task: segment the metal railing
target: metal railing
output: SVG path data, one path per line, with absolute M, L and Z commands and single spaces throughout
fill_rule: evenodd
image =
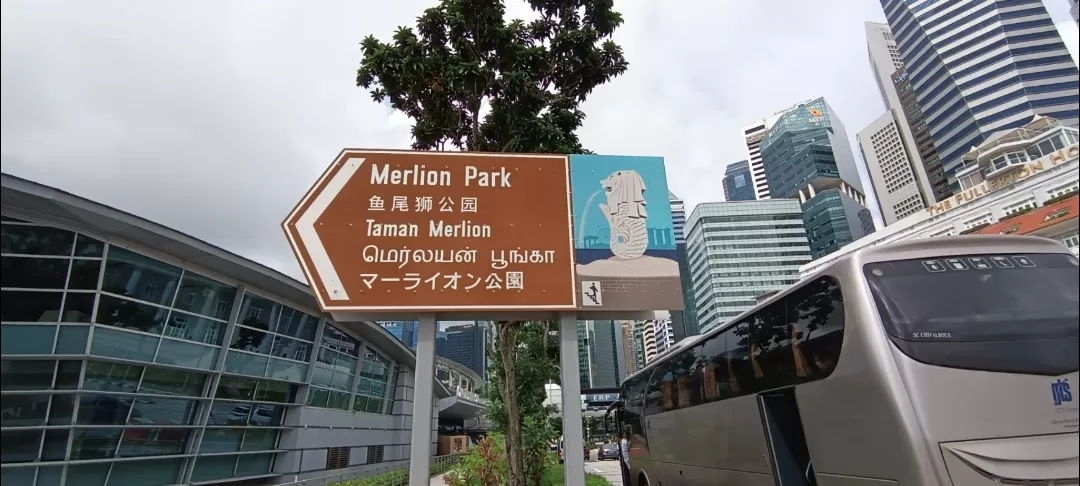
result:
M 381 465 L 367 465 L 357 466 L 341 472 L 329 475 L 276 484 L 275 486 L 407 486 L 409 482 L 409 461 L 403 461 L 379 467 Z M 445 473 L 459 461 L 465 454 L 452 454 L 432 457 L 429 474 L 432 477 Z

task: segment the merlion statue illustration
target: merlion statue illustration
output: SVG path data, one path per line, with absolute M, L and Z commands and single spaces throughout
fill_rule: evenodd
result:
M 635 259 L 643 256 L 648 245 L 648 233 L 646 225 L 647 214 L 644 193 L 646 189 L 643 179 L 635 170 L 621 170 L 613 173 L 600 182 L 607 196 L 607 203 L 599 205 L 610 226 L 610 247 L 615 256 L 622 259 Z

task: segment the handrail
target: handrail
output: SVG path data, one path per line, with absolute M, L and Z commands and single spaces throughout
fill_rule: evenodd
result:
M 407 486 L 409 479 L 409 462 L 405 461 L 381 467 L 377 465 L 359 465 L 342 472 L 324 476 L 298 480 L 286 483 L 279 483 L 274 486 L 330 486 L 362 478 L 370 478 L 382 475 L 388 475 L 384 482 L 374 483 L 380 486 Z M 430 472 L 432 477 L 446 472 L 466 454 L 448 454 L 450 455 L 436 456 L 432 457 Z M 390 474 L 388 473 L 400 472 L 400 474 Z

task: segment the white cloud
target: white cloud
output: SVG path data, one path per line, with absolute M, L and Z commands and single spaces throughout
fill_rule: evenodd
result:
M 387 40 L 398 25 L 410 25 L 433 0 L 295 2 L 282 0 L 155 2 L 100 0 L 96 2 L 5 0 L 2 13 L 2 140 L 3 170 L 113 205 L 192 234 L 299 277 L 298 270 L 277 225 L 342 147 L 408 148 L 410 139 L 408 119 L 374 102 L 354 82 L 362 38 L 370 33 Z M 739 131 L 747 123 L 800 100 L 825 96 L 846 125 L 850 138 L 883 111 L 866 57 L 863 22 L 884 20 L 879 3 L 873 0 L 771 0 L 767 2 L 622 0 L 616 4 L 627 22 L 616 34 L 631 64 L 627 74 L 596 90 L 585 106 L 588 117 L 580 135 L 588 148 L 601 153 L 665 156 L 672 189 L 692 206 L 698 202 L 722 199 L 721 178 L 726 164 L 746 158 Z M 1077 34 L 1062 2 L 1047 2 L 1075 54 Z M 524 1 L 508 0 L 511 15 L 529 14 Z

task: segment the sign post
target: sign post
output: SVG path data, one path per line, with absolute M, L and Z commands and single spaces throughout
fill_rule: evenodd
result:
M 680 280 L 663 158 L 656 157 L 361 150 L 344 149 L 282 224 L 285 234 L 322 311 L 338 321 L 419 320 L 411 438 L 410 485 L 427 485 L 434 425 L 434 340 L 438 320 L 560 320 L 565 448 L 568 452 L 583 447 L 577 343 L 577 319 L 650 319 L 654 310 L 682 310 Z M 568 453 L 565 461 L 567 485 L 584 485 L 583 455 Z

